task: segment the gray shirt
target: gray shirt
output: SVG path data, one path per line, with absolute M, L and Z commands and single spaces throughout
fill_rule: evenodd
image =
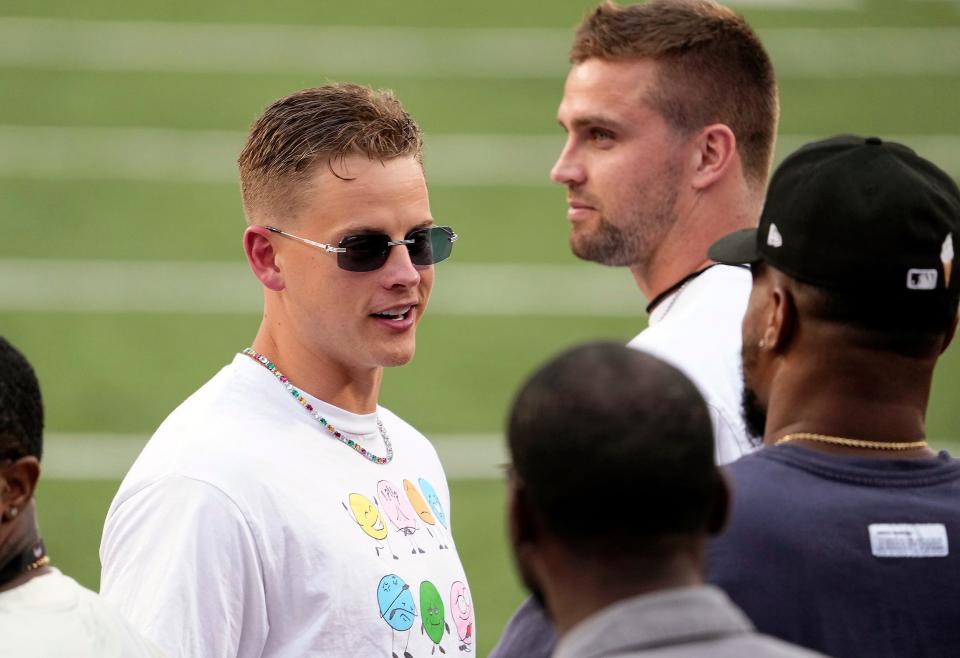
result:
M 674 589 L 633 597 L 608 606 L 578 624 L 560 639 L 552 658 L 628 658 L 632 657 L 689 658 L 815 658 L 821 655 L 755 632 L 751 623 L 722 591 L 712 586 L 700 586 L 688 588 Z

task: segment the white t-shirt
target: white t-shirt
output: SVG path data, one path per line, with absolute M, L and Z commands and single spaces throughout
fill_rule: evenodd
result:
M 716 265 L 694 278 L 656 306 L 650 316 L 648 328 L 635 337 L 628 345 L 662 358 L 684 372 L 697 386 L 706 401 L 715 431 L 717 464 L 726 464 L 759 448 L 750 442 L 741 413 L 742 385 L 741 352 L 741 326 L 752 284 L 750 271 L 743 267 Z
M 446 479 L 434 448 L 421 434 L 384 407 L 369 416 L 349 413 L 302 393 L 328 421 L 378 456 L 387 454 L 375 423 L 378 415 L 393 444 L 395 459 L 388 465 L 374 464 L 332 437 L 263 366 L 241 354 L 174 411 L 157 430 L 125 478 L 107 516 L 100 551 L 103 595 L 173 658 L 348 656 L 423 656 L 443 648 L 447 656 L 474 649 L 476 633 L 472 599 L 450 531 L 450 499 Z
M 144 638 L 110 606 L 94 593 L 52 567 L 47 573 L 33 577 L 22 585 L 0 593 L 0 655 L 20 658 L 48 658 L 52 657 L 89 658 L 163 658 L 160 650 Z

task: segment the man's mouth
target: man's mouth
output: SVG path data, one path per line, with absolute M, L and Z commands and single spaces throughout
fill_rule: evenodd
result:
M 595 207 L 579 201 L 568 199 L 568 219 L 572 221 L 583 220 L 593 216 L 596 211 Z
M 406 319 L 415 305 L 406 305 L 391 308 L 378 312 L 369 314 L 371 317 L 387 319 L 388 320 L 399 320 Z

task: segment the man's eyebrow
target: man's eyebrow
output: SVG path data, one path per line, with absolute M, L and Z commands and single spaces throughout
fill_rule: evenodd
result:
M 579 116 L 570 121 L 570 127 L 577 129 L 581 129 L 589 127 L 603 127 L 617 130 L 622 128 L 623 124 L 612 118 L 604 115 L 595 114 L 593 115 Z
M 384 227 L 379 227 L 364 223 L 359 222 L 344 227 L 337 232 L 338 239 L 351 235 L 384 234 L 385 232 Z M 413 226 L 410 230 L 433 226 L 436 221 L 432 218 L 426 218 Z
M 363 234 L 380 233 L 384 232 L 382 228 L 378 228 L 368 224 L 362 223 L 357 223 L 355 224 L 351 224 L 340 229 L 337 233 L 338 236 L 359 235 Z

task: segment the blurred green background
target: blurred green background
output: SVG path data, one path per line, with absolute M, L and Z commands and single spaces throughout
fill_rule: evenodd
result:
M 626 272 L 575 263 L 568 251 L 563 193 L 546 179 L 562 141 L 555 119 L 573 26 L 593 2 L 564 0 L 545 3 L 487 0 L 483 3 L 408 1 L 245 3 L 232 2 L 0 1 L 0 8 L 0 331 L 31 358 L 42 381 L 48 417 L 48 446 L 39 500 L 42 528 L 57 566 L 92 588 L 99 584 L 98 540 L 107 506 L 130 459 L 166 414 L 249 342 L 258 324 L 256 285 L 245 272 L 239 240 L 244 226 L 233 165 L 249 124 L 271 100 L 301 88 L 344 79 L 394 89 L 425 130 L 434 216 L 462 235 L 453 260 L 439 268 L 432 308 L 420 330 L 418 356 L 410 366 L 387 373 L 382 401 L 436 440 L 452 481 L 454 534 L 473 589 L 478 618 L 479 655 L 486 655 L 522 594 L 507 555 L 502 518 L 503 490 L 494 465 L 503 459 L 499 436 L 509 398 L 525 374 L 555 351 L 588 338 L 627 340 L 644 327 L 643 302 Z M 960 3 L 943 1 L 753 0 L 734 4 L 759 30 L 779 72 L 782 106 L 779 158 L 806 139 L 845 131 L 897 137 L 960 177 Z M 938 367 L 929 416 L 929 433 L 939 447 L 960 446 L 960 405 L 956 404 L 960 357 L 954 346 Z

